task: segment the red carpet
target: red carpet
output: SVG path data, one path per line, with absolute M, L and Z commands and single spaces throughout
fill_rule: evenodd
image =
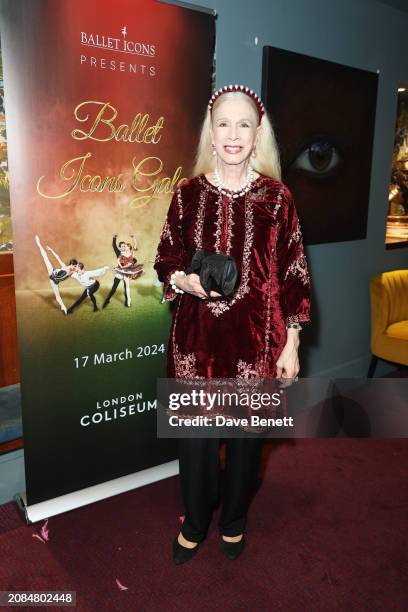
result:
M 174 566 L 171 555 L 171 543 L 179 528 L 178 516 L 182 513 L 178 479 L 173 478 L 49 519 L 49 541 L 44 543 L 31 535 L 39 533 L 42 523 L 27 527 L 13 502 L 0 507 L 0 590 L 76 590 L 78 611 L 85 612 L 180 612 L 329 611 L 408 611 L 408 444 L 406 439 L 319 439 L 266 442 L 261 486 L 252 504 L 247 527 L 247 548 L 238 560 L 230 561 L 222 555 L 214 520 L 208 537 L 193 560 L 182 566 Z M 116 578 L 129 589 L 120 592 Z M 51 610 L 35 607 L 24 610 Z

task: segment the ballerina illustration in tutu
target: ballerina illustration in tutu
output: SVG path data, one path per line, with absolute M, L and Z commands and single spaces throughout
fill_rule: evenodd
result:
M 117 246 L 117 234 L 113 238 L 112 246 L 117 257 L 117 263 L 114 269 L 115 276 L 112 287 L 103 305 L 103 309 L 108 305 L 112 296 L 114 295 L 121 280 L 124 282 L 125 304 L 126 307 L 130 307 L 131 305 L 130 281 L 138 278 L 144 273 L 143 268 L 144 264 L 138 264 L 134 254 L 138 247 L 135 238 L 132 234 L 133 244 L 122 241 Z
M 61 309 L 66 316 L 67 313 L 67 309 L 61 297 L 58 285 L 63 281 L 69 278 L 76 271 L 78 262 L 76 259 L 70 259 L 68 266 L 64 263 L 56 252 L 49 246 L 44 248 L 41 243 L 38 235 L 35 236 L 35 241 L 39 249 L 48 272 L 50 284 L 56 299 Z M 53 267 L 53 266 L 48 256 L 47 251 L 49 251 L 55 258 L 58 262 L 60 267 Z

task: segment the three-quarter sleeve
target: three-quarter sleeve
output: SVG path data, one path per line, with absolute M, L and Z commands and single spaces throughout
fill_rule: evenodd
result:
M 183 206 L 180 186 L 178 187 L 172 197 L 170 205 L 163 228 L 161 232 L 160 238 L 155 259 L 154 268 L 158 275 L 159 280 L 163 283 L 163 295 L 162 302 L 175 300 L 178 294 L 171 288 L 170 281 L 171 274 L 177 270 L 182 270 L 182 265 L 185 258 L 185 251 L 182 236 L 182 230 Z
M 280 274 L 281 288 L 281 302 L 286 324 L 293 323 L 310 324 L 311 288 L 311 282 L 304 250 L 300 225 L 292 194 L 288 188 L 284 186 L 281 202 L 281 218 L 276 248 Z

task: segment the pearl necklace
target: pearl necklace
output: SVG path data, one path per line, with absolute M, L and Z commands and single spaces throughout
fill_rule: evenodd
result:
M 249 191 L 251 187 L 252 183 L 254 179 L 254 172 L 252 167 L 248 164 L 248 169 L 246 179 L 244 186 L 236 189 L 230 188 L 225 187 L 222 183 L 217 168 L 215 169 L 214 174 L 214 181 L 215 185 L 220 193 L 228 196 L 232 198 L 237 198 L 243 195 Z

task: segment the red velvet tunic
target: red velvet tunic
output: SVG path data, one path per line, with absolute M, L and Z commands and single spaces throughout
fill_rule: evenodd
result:
M 222 195 L 202 174 L 182 183 L 174 193 L 160 239 L 154 267 L 164 285 L 163 300 L 176 300 L 168 350 L 167 377 L 243 378 L 276 376 L 276 362 L 286 342 L 286 322 L 309 322 L 310 304 L 310 282 L 299 223 L 292 196 L 287 186 L 279 181 L 262 175 L 255 179 L 249 192 L 235 199 Z M 187 293 L 175 293 L 169 284 L 170 276 L 175 270 L 185 270 L 190 264 L 195 251 L 201 248 L 215 252 L 230 254 L 235 258 L 240 274 L 240 284 L 232 298 L 202 300 Z

